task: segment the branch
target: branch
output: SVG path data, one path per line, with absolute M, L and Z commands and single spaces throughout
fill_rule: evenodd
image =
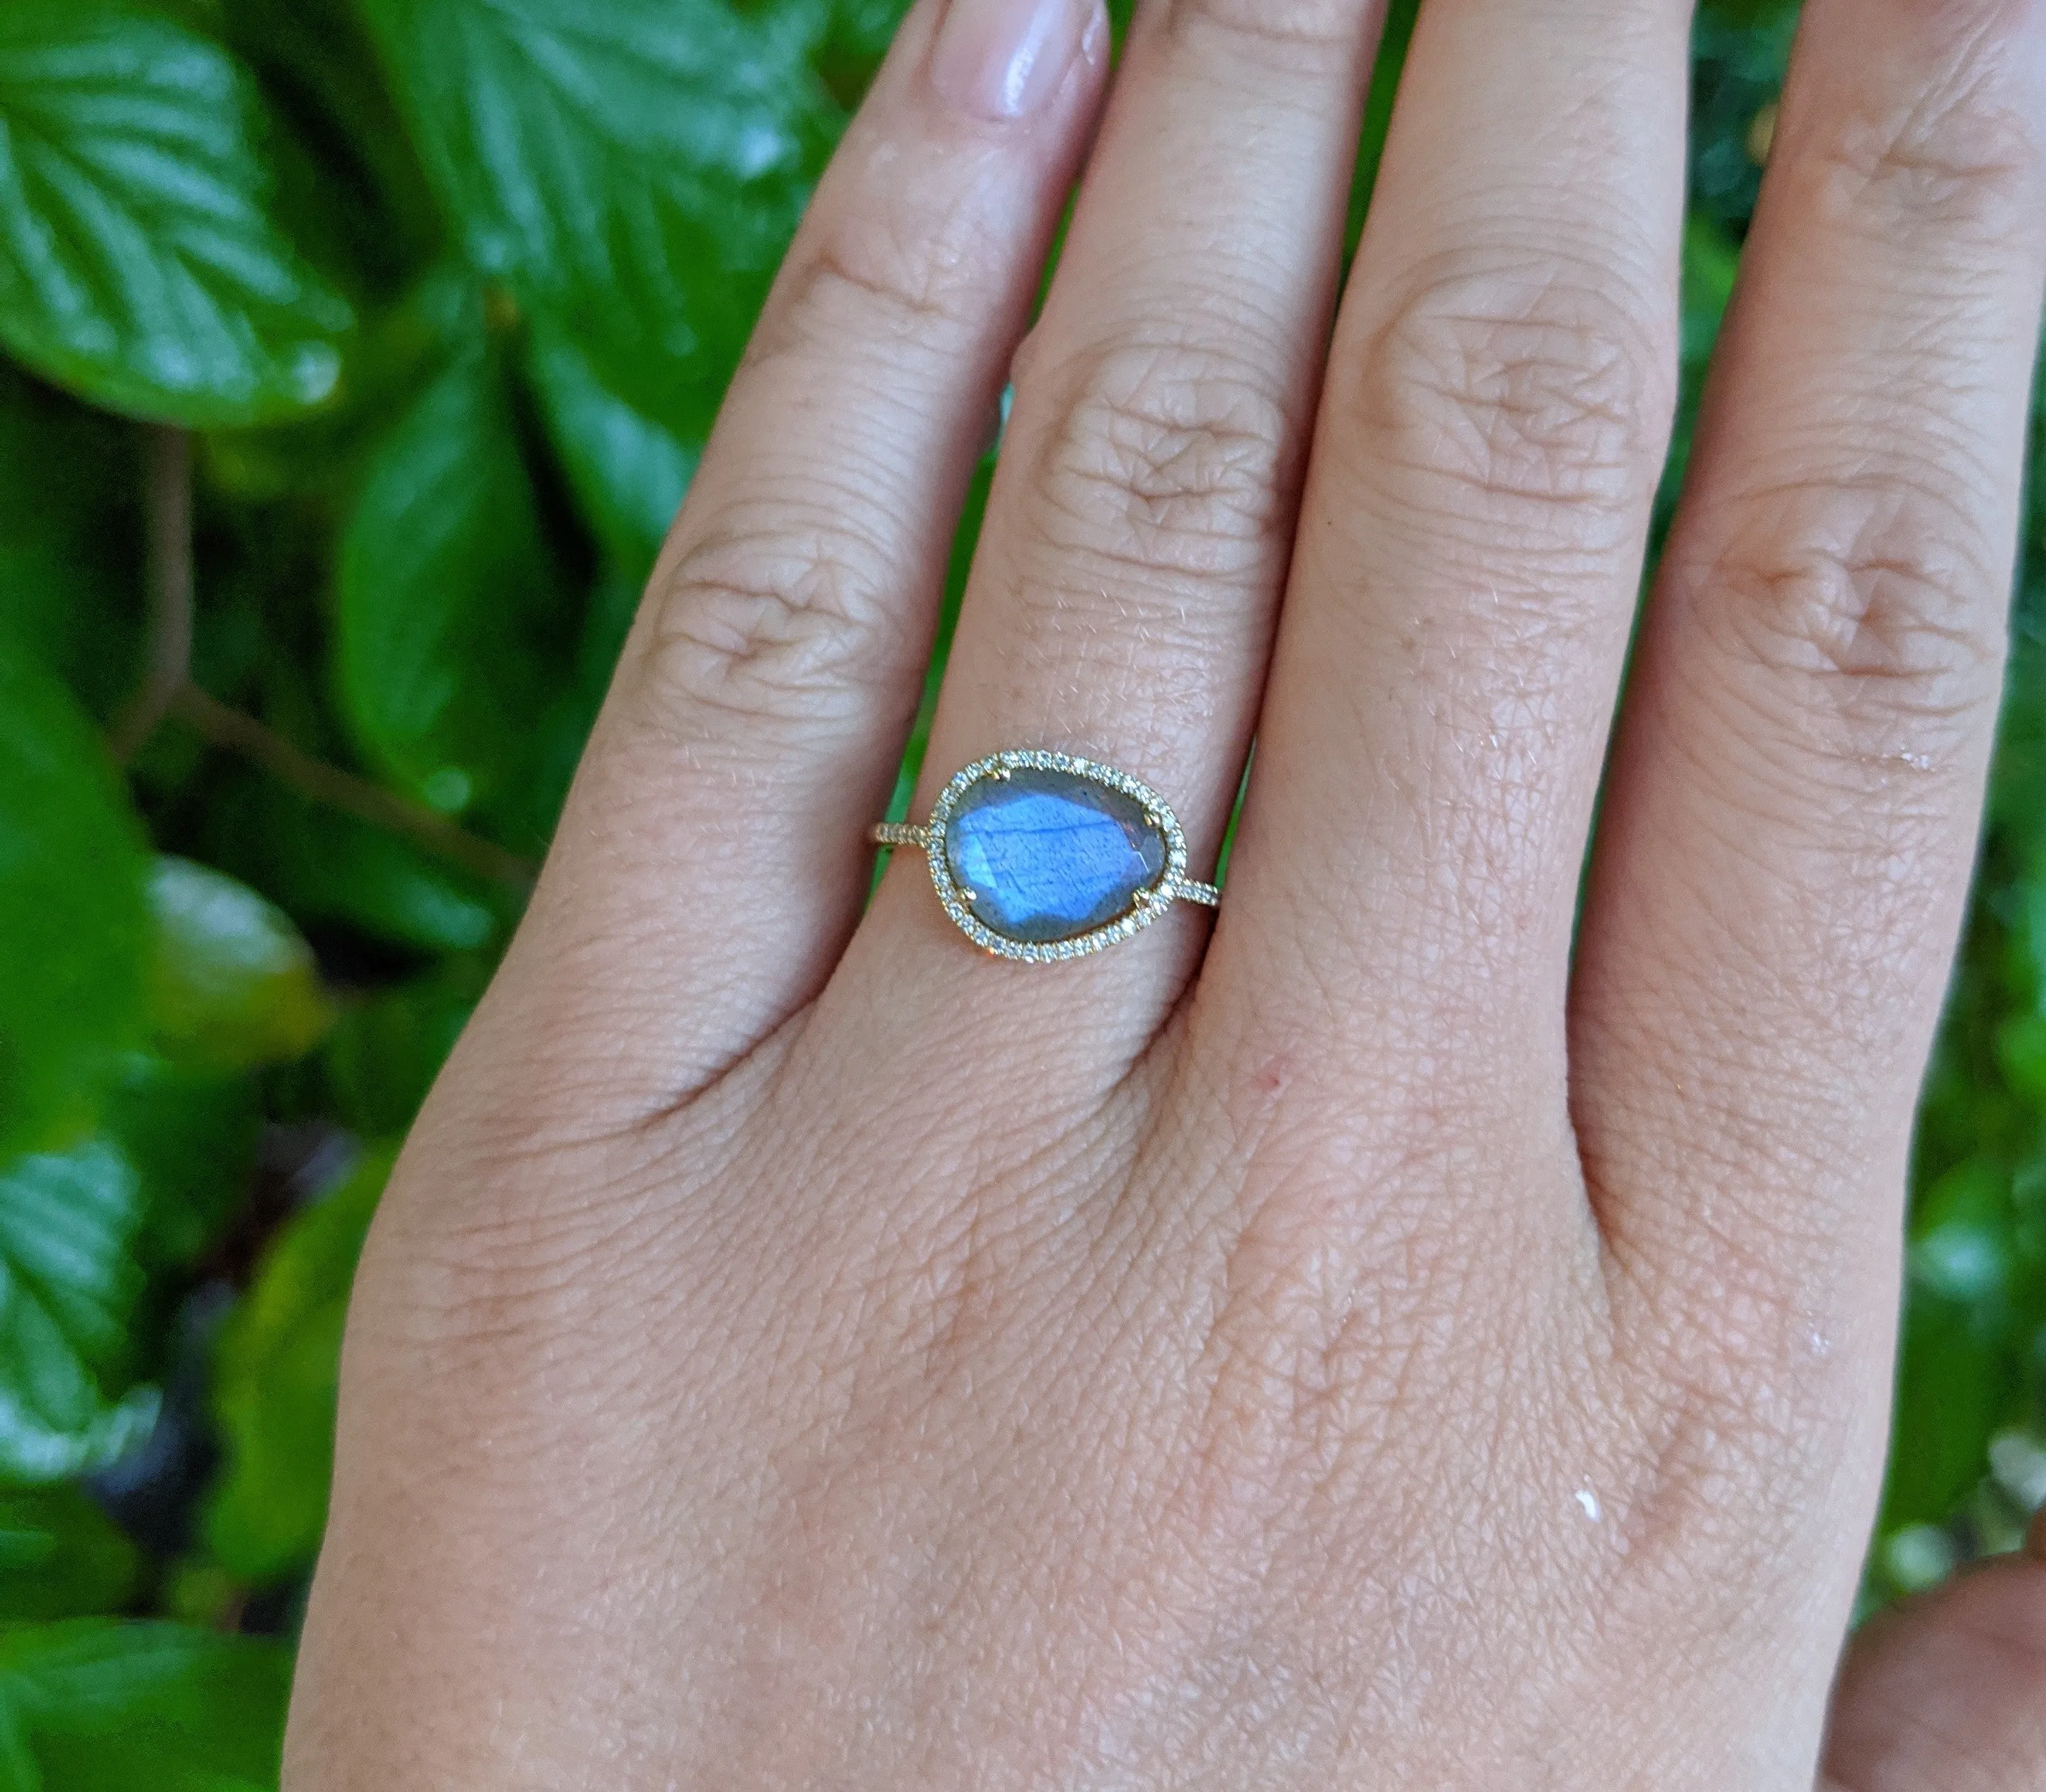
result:
M 191 439 L 184 430 L 160 426 L 149 431 L 146 486 L 147 583 L 149 615 L 149 653 L 144 683 L 113 730 L 112 748 L 120 763 L 126 763 L 154 734 L 190 678 L 194 606 Z
M 215 746 L 240 753 L 305 796 L 414 842 L 481 877 L 527 892 L 538 874 L 535 864 L 466 831 L 439 814 L 369 780 L 318 760 L 258 720 L 219 702 L 192 682 L 191 667 L 195 599 L 191 438 L 184 431 L 164 427 L 151 433 L 147 488 L 149 651 L 145 680 L 112 732 L 112 746 L 122 763 L 131 759 L 168 717 L 176 716 Z
M 410 840 L 481 877 L 528 890 L 538 874 L 533 863 L 467 832 L 439 814 L 370 781 L 319 760 L 253 716 L 222 704 L 189 682 L 173 697 L 171 713 L 214 745 L 238 752 L 311 799 Z

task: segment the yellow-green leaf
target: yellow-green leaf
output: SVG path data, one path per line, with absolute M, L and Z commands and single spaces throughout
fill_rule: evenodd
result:
M 156 931 L 150 979 L 149 1017 L 157 1049 L 173 1061 L 223 1070 L 242 1069 L 299 1057 L 321 1039 L 333 1019 L 311 951 L 287 915 L 245 885 L 219 871 L 181 858 L 163 856 L 156 860 L 148 890 Z
M 373 1153 L 338 1189 L 298 1216 L 273 1242 L 249 1292 L 222 1330 L 215 1353 L 214 1411 L 226 1443 L 226 1471 L 209 1500 L 203 1521 L 208 1546 L 223 1566 L 249 1582 L 269 1582 L 310 1566 L 323 1530 L 331 1472 L 340 1346 L 354 1268 L 396 1151 Z

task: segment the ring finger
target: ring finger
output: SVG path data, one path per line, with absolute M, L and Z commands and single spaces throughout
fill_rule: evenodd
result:
M 937 717 L 920 805 L 958 767 L 999 748 L 1051 748 L 1116 764 L 1164 794 L 1187 826 L 1195 878 L 1206 876 L 1245 759 L 1292 535 L 1299 465 L 1323 358 L 1361 102 L 1382 7 L 1370 0 L 1156 0 L 1141 7 L 1044 317 L 1017 363 L 1014 407 Z M 1111 1029 L 1099 1062 L 1141 1046 L 1191 967 L 1205 930 L 1179 916 L 1088 969 Z M 925 1013 L 943 1012 L 948 979 L 988 979 L 991 967 L 961 952 L 930 949 L 947 923 L 924 879 L 891 877 L 861 946 L 891 960 L 880 974 L 920 987 Z M 1062 977 L 1032 971 L 1006 979 L 1013 1038 L 1029 1039 L 1029 1014 L 1070 1028 L 1070 1000 L 1040 998 Z

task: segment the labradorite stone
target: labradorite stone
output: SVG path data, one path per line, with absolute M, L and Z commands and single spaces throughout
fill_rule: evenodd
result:
M 989 930 L 1014 941 L 1043 945 L 1071 940 L 1108 925 L 1130 911 L 1139 891 L 1160 882 L 1168 856 L 1164 836 L 1133 798 L 1076 773 L 1020 768 L 1005 778 L 988 778 L 974 785 L 961 797 L 946 826 L 944 845 L 949 870 L 970 912 Z

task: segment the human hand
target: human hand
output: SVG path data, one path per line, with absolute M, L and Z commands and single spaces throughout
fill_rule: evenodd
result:
M 1909 1121 L 1966 889 L 1994 707 L 2046 241 L 2046 9 L 2033 0 L 1811 0 L 1766 195 L 1623 716 L 1573 964 L 1580 876 L 1673 405 L 1689 15 L 1682 0 L 1430 0 L 1418 31 L 1367 236 L 1330 342 L 1345 202 L 1376 19 L 1365 0 L 1157 0 L 1140 12 L 1048 303 L 1015 365 L 1015 404 L 919 797 L 997 748 L 1050 747 L 1121 766 L 1170 799 L 1207 875 L 1255 732 L 1258 757 L 1218 923 L 1183 905 L 1100 957 L 1034 967 L 973 952 L 902 852 L 867 914 L 868 848 L 921 688 L 953 525 L 1106 81 L 1106 32 L 1087 0 L 928 0 L 917 8 L 801 233 L 651 586 L 527 925 L 400 1161 L 360 1275 L 347 1349 L 334 1516 L 308 1620 L 287 1775 L 295 1792 L 342 1787 L 1809 1789 L 1882 1464 Z M 1832 1762 L 1853 1792 L 2022 1786 L 2046 1771 L 2036 1684 L 1971 1710 L 1959 1752 L 1913 1755 L 1883 1644 Z M 1987 1585 L 2045 1631 L 2037 1569 Z

